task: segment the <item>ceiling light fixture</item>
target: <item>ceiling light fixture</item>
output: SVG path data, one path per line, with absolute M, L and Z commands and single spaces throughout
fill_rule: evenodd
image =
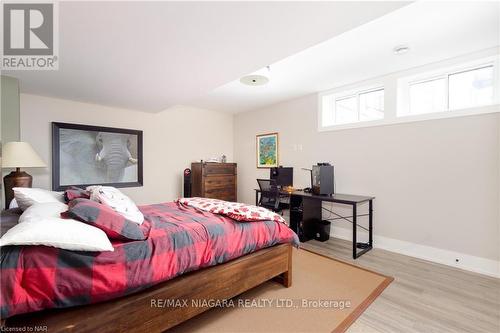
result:
M 401 45 L 394 47 L 393 51 L 395 53 L 393 54 L 399 55 L 406 54 L 411 49 L 406 45 Z
M 266 65 L 265 69 L 263 69 L 254 74 L 250 75 L 243 76 L 240 80 L 241 83 L 246 85 L 253 86 L 259 86 L 267 84 L 269 81 L 269 77 L 263 74 L 268 74 L 270 71 L 270 67 Z
M 240 82 L 246 85 L 253 86 L 259 86 L 267 84 L 269 82 L 269 78 L 265 76 L 261 75 L 249 75 L 242 77 L 240 80 Z

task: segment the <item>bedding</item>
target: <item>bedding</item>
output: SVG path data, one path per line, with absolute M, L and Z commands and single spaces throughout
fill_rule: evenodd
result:
M 181 198 L 177 201 L 183 205 L 192 207 L 204 211 L 227 216 L 238 221 L 243 221 L 250 222 L 271 220 L 287 224 L 283 217 L 265 208 L 236 202 L 230 202 L 216 199 L 197 197 L 191 198 Z
M 109 207 L 91 200 L 82 198 L 78 198 L 71 201 L 68 205 L 68 210 L 64 215 L 81 221 L 103 230 L 110 239 L 135 240 L 144 240 L 146 236 L 138 224 L 130 221 Z
M 71 187 L 67 189 L 64 193 L 64 198 L 66 203 L 67 203 L 77 198 L 81 198 L 90 199 L 90 192 L 84 189 L 78 187 L 72 186 Z
M 113 251 L 114 249 L 111 243 L 104 232 L 96 228 L 75 220 L 69 219 L 66 220 L 56 217 L 31 216 L 31 218 L 25 220 L 9 229 L 0 239 L 2 266 L 2 274 L 4 274 L 3 267 L 4 252 L 8 251 L 4 246 L 17 245 L 33 246 L 42 245 L 63 249 L 81 251 Z M 2 276 L 2 293 L 4 292 L 3 287 L 4 280 Z M 27 269 L 31 268 L 28 264 Z
M 144 220 L 144 216 L 135 204 L 131 199 L 116 188 L 108 186 L 90 186 L 85 189 L 90 192 L 90 199 L 110 207 L 112 209 L 123 216 L 130 221 L 134 222 L 138 224 L 142 224 Z
M 58 192 L 46 190 L 38 188 L 15 187 L 13 188 L 14 196 L 19 207 L 24 211 L 30 206 L 36 203 L 57 202 L 64 203 L 64 197 L 62 192 Z
M 5 318 L 18 314 L 53 308 L 60 308 L 99 302 L 119 297 L 139 291 L 161 282 L 194 270 L 223 263 L 258 250 L 281 243 L 292 243 L 298 247 L 298 239 L 294 232 L 284 224 L 276 221 L 246 222 L 239 222 L 227 217 L 199 210 L 176 203 L 166 203 L 139 207 L 145 217 L 145 221 L 140 227 L 149 238 L 141 241 L 113 241 L 114 252 L 86 252 L 72 251 L 42 246 L 12 246 L 2 248 L 1 261 L 1 286 L 0 301 L 1 317 Z
M 37 218 L 43 217 L 47 217 L 60 218 L 60 214 L 68 210 L 68 205 L 60 202 L 51 202 L 49 203 L 38 203 L 31 206 L 26 210 L 22 214 L 19 219 L 19 223 L 27 222 L 32 221 L 36 221 Z
M 19 206 L 15 198 L 13 198 L 9 204 L 8 209 L 14 209 L 19 207 Z

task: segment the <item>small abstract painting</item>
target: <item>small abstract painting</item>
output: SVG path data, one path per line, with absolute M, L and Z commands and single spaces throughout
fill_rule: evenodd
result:
M 269 133 L 269 134 L 256 135 L 257 163 L 257 168 L 269 168 L 278 166 L 278 133 Z
M 135 130 L 61 123 L 52 123 L 53 137 L 53 173 L 52 177 L 54 190 L 63 190 L 70 186 L 84 187 L 90 185 L 105 185 L 117 187 L 129 187 L 142 186 L 142 131 Z

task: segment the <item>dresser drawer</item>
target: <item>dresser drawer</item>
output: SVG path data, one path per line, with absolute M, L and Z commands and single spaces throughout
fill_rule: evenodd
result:
M 236 164 L 226 164 L 210 163 L 206 163 L 203 169 L 204 175 L 208 176 L 209 175 L 235 175 L 236 173 Z
M 210 189 L 206 189 L 205 192 L 205 196 L 203 197 L 229 201 L 236 201 L 236 197 L 235 192 L 234 190 L 230 190 L 226 188 L 214 188 Z
M 219 175 L 215 176 L 210 176 L 203 178 L 205 179 L 204 183 L 205 187 L 205 190 L 211 189 L 215 189 L 226 188 L 233 189 L 235 185 L 235 177 L 231 175 L 224 176 L 220 176 Z

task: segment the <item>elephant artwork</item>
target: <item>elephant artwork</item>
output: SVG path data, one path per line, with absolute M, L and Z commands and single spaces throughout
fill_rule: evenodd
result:
M 142 175 L 139 171 L 141 154 L 139 154 L 142 142 L 142 132 L 138 131 L 141 135 L 117 132 L 92 130 L 85 130 L 70 128 L 57 128 L 57 137 L 53 137 L 58 143 L 58 151 L 53 153 L 58 155 L 59 164 L 57 169 L 59 174 L 55 175 L 56 181 L 58 177 L 59 185 L 54 183 L 54 187 L 66 187 L 72 185 L 111 184 L 116 185 L 122 183 L 128 184 L 142 182 Z
M 96 140 L 97 146 L 99 150 L 95 157 L 97 162 L 102 164 L 100 170 L 105 169 L 105 181 L 108 183 L 113 183 L 125 181 L 125 171 L 128 169 L 127 179 L 130 175 L 130 169 L 136 165 L 138 160 L 133 158 L 129 149 L 131 145 L 130 135 L 126 134 L 122 134 L 99 132 L 97 135 Z

